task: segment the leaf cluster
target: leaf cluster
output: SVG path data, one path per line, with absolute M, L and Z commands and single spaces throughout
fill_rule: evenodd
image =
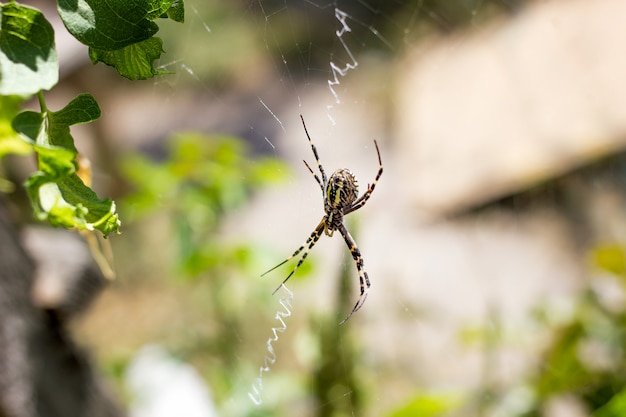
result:
M 38 170 L 27 179 L 26 188 L 37 217 L 54 225 L 83 230 L 99 230 L 105 235 L 119 231 L 120 222 L 114 201 L 107 199 L 100 199 L 90 187 L 90 178 L 78 176 L 77 150 L 69 126 L 94 121 L 100 117 L 101 111 L 95 99 L 89 94 L 80 94 L 59 111 L 52 111 L 47 108 L 43 91 L 52 89 L 58 82 L 59 67 L 52 26 L 39 9 L 12 2 L 0 5 L 0 157 L 11 153 L 36 155 Z M 159 28 L 154 21 L 158 18 L 169 18 L 178 22 L 184 22 L 184 0 L 150 0 L 136 1 L 114 0 L 105 2 L 97 0 L 58 0 L 57 10 L 67 30 L 78 40 L 89 47 L 89 55 L 93 63 L 102 62 L 113 67 L 123 76 L 132 80 L 145 79 L 165 73 L 153 65 L 163 52 L 161 39 L 154 36 Z M 32 95 L 38 95 L 40 110 L 19 112 L 20 105 Z
M 89 55 L 93 63 L 102 62 L 113 67 L 123 76 L 130 79 L 145 79 L 167 73 L 154 67 L 153 63 L 163 52 L 161 39 L 154 36 L 159 29 L 154 21 L 158 18 L 169 18 L 180 23 L 184 22 L 184 5 L 182 0 L 150 0 L 138 1 L 112 0 L 104 2 L 100 0 L 58 0 L 57 5 L 59 14 L 68 31 L 78 40 L 89 47 Z

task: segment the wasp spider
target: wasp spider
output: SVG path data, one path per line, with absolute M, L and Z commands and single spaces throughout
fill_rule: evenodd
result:
M 364 206 L 370 197 L 377 183 L 383 172 L 383 167 L 379 149 L 376 141 L 374 140 L 378 158 L 379 168 L 376 176 L 372 184 L 368 184 L 366 192 L 359 197 L 356 176 L 349 170 L 344 168 L 336 170 L 333 174 L 327 177 L 319 158 L 317 150 L 311 139 L 301 114 L 302 123 L 320 172 L 321 178 L 314 172 L 305 160 L 304 163 L 319 185 L 323 194 L 325 214 L 321 221 L 302 246 L 297 249 L 291 256 L 261 275 L 263 276 L 284 264 L 302 252 L 303 254 L 293 269 L 274 293 L 292 276 L 304 261 L 311 250 L 323 233 L 330 237 L 337 229 L 344 239 L 354 260 L 359 275 L 360 285 L 360 297 L 349 314 L 340 324 L 345 323 L 365 302 L 370 283 L 361 254 L 354 240 L 343 223 L 344 216 L 357 210 Z

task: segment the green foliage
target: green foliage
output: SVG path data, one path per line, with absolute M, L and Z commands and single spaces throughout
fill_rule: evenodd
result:
M 462 402 L 461 396 L 447 393 L 430 393 L 426 392 L 416 396 L 403 406 L 389 414 L 388 417 L 432 417 L 443 416 L 454 410 L 458 409 Z
M 488 326 L 483 332 L 470 329 L 462 334 L 465 340 L 474 343 L 479 339 L 484 347 L 485 364 L 482 387 L 466 396 L 467 400 L 462 406 L 463 415 L 505 415 L 513 417 L 536 417 L 546 415 L 546 408 L 555 400 L 565 399 L 594 417 L 614 417 L 626 415 L 626 312 L 623 301 L 626 297 L 626 246 L 618 242 L 590 248 L 588 259 L 592 268 L 587 281 L 589 285 L 570 300 L 565 309 L 562 304 L 541 303 L 538 307 L 534 322 L 530 328 L 534 337 L 540 334 L 541 346 L 540 356 L 535 366 L 529 366 L 521 380 L 494 384 L 490 373 L 494 362 L 492 358 L 508 339 L 504 338 L 498 326 L 491 332 Z M 455 415 L 459 410 L 453 406 L 451 410 L 428 409 L 429 403 L 419 398 L 393 413 L 392 417 L 406 416 Z
M 100 109 L 94 98 L 86 93 L 75 98 L 64 108 L 56 112 L 45 110 L 41 112 L 26 111 L 19 114 L 13 119 L 13 127 L 33 148 L 37 154 L 39 170 L 32 174 L 26 182 L 27 191 L 38 218 L 42 220 L 46 219 L 54 226 L 75 227 L 81 230 L 100 230 L 105 236 L 112 232 L 117 232 L 120 224 L 118 216 L 115 212 L 115 205 L 110 199 L 100 200 L 93 191 L 83 183 L 76 173 L 78 168 L 76 160 L 77 151 L 70 133 L 70 125 L 90 122 L 100 117 Z
M 622 389 L 610 399 L 608 403 L 598 409 L 593 413 L 593 417 L 623 417 L 626 413 L 626 389 Z
M 614 297 L 621 291 L 621 297 L 626 295 L 620 276 L 591 276 L 591 285 L 576 298 L 574 312 L 564 321 L 562 317 L 556 322 L 552 322 L 548 310 L 540 315 L 542 322 L 550 332 L 552 339 L 550 344 L 546 346 L 540 365 L 532 371 L 526 385 L 533 390 L 535 398 L 532 412 L 528 416 L 542 415 L 542 407 L 553 398 L 575 398 L 578 403 L 597 417 L 623 416 L 626 410 L 624 389 L 626 382 L 626 309 L 603 296 L 603 291 L 597 290 L 609 284 Z M 591 259 L 603 260 L 601 269 L 617 271 L 619 262 L 605 261 L 616 257 L 615 245 L 610 247 L 595 248 L 591 252 Z
M 120 75 L 132 80 L 149 78 L 156 75 L 166 74 L 170 72 L 153 68 L 152 62 L 158 59 L 163 51 L 161 39 L 153 37 L 140 42 L 135 43 L 120 49 L 109 51 L 90 48 L 89 55 L 93 63 L 102 62 L 108 65 L 116 68 Z
M 153 62 L 160 57 L 163 52 L 161 39 L 153 36 L 160 28 L 153 22 L 158 18 L 169 17 L 178 22 L 184 22 L 184 6 L 182 0 L 154 0 L 136 1 L 116 0 L 104 2 L 99 0 L 86 0 L 79 2 L 72 0 L 58 0 L 58 11 L 68 31 L 81 42 L 89 47 L 89 55 L 93 63 L 102 62 L 113 67 L 123 76 L 131 80 L 144 79 L 167 73 L 154 67 Z
M 53 28 L 40 11 L 34 8 L 11 2 L 0 7 L 0 157 L 12 153 L 23 155 L 35 151 L 39 168 L 27 179 L 26 188 L 37 217 L 42 220 L 47 219 L 52 225 L 83 230 L 99 230 L 105 235 L 119 231 L 120 223 L 113 200 L 98 198 L 92 189 L 77 174 L 78 165 L 76 159 L 78 153 L 69 126 L 93 121 L 100 117 L 100 109 L 94 98 L 87 94 L 81 94 L 59 111 L 49 111 L 46 106 L 43 91 L 51 88 L 58 83 L 58 65 Z M 121 75 L 130 79 L 145 79 L 165 72 L 155 68 L 153 64 L 163 53 L 162 40 L 153 36 L 160 28 L 153 22 L 158 18 L 170 18 L 178 22 L 184 22 L 184 0 L 151 0 L 137 1 L 59 0 L 57 4 L 60 16 L 70 33 L 90 48 L 89 53 L 94 64 L 100 61 L 116 68 Z M 19 107 L 26 98 L 38 94 L 41 112 L 29 111 L 19 113 Z M 5 181 L 0 181 L 2 190 L 10 190 Z
M 149 1 L 136 1 L 114 0 L 110 1 L 88 0 L 79 1 L 73 0 L 58 0 L 57 5 L 59 14 L 69 32 L 82 43 L 92 48 L 111 50 L 119 49 L 134 43 L 140 42 L 152 36 L 158 31 L 158 27 L 152 20 L 160 15 L 164 10 L 155 15 L 150 13 L 160 5 Z
M 187 279 L 187 288 L 194 288 L 186 300 L 186 315 L 197 314 L 197 325 L 176 336 L 173 349 L 183 357 L 190 358 L 203 369 L 218 403 L 226 402 L 242 382 L 232 376 L 241 373 L 242 347 L 240 337 L 249 321 L 253 298 L 271 297 L 271 287 L 259 285 L 260 255 L 263 251 L 249 243 L 239 240 L 229 243 L 220 237 L 220 228 L 227 216 L 249 201 L 253 191 L 264 185 L 281 180 L 287 172 L 286 166 L 274 159 L 253 157 L 244 141 L 235 137 L 181 132 L 167 141 L 166 154 L 157 161 L 141 154 L 130 155 L 122 161 L 121 171 L 134 189 L 121 201 L 120 210 L 132 224 L 130 232 L 149 233 L 158 228 L 158 234 L 165 236 L 164 241 L 143 242 L 142 252 L 167 257 L 161 267 L 177 278 Z M 256 277 L 256 285 L 244 285 L 242 277 Z M 246 369 L 258 369 L 255 363 Z M 149 275 L 151 271 L 141 271 Z
M 184 21 L 184 4 L 183 0 L 175 0 L 171 3 L 171 7 L 166 11 L 167 16 L 171 19 L 176 22 L 183 23 Z
M 626 255 L 624 246 L 615 244 L 608 244 L 606 245 L 598 246 L 591 251 L 591 258 L 593 265 L 600 269 L 616 275 L 624 277 L 626 274 Z
M 169 143 L 168 158 L 160 163 L 139 155 L 130 156 L 123 163 L 123 171 L 137 191 L 126 198 L 123 203 L 126 212 L 131 216 L 137 218 L 159 211 L 167 212 L 177 239 L 180 252 L 180 267 L 189 276 L 196 276 L 204 271 L 244 264 L 253 254 L 247 246 L 226 247 L 214 239 L 217 228 L 226 213 L 231 212 L 246 202 L 252 190 L 262 185 L 281 180 L 286 172 L 284 165 L 273 159 L 263 158 L 256 160 L 251 159 L 245 143 L 237 138 L 225 136 L 208 136 L 192 133 L 176 135 Z
M 58 62 L 54 42 L 54 35 L 53 28 L 40 11 L 33 8 L 12 3 L 1 5 L 0 48 L 0 94 L 5 96 L 10 95 L 16 95 L 25 96 L 34 94 L 41 90 L 48 90 L 58 82 Z

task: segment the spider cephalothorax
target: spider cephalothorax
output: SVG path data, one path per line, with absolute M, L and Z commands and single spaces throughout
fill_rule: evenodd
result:
M 337 169 L 328 179 L 320 161 L 316 148 L 311 139 L 302 116 L 300 116 L 309 142 L 317 163 L 321 178 L 313 171 L 305 160 L 304 163 L 319 185 L 324 197 L 324 208 L 325 214 L 321 221 L 303 245 L 294 252 L 289 258 L 262 274 L 262 276 L 287 262 L 304 250 L 303 254 L 291 273 L 282 282 L 281 286 L 291 277 L 307 257 L 309 252 L 322 235 L 332 236 L 334 231 L 338 230 L 344 239 L 355 262 L 360 281 L 360 296 L 352 310 L 340 324 L 349 319 L 353 313 L 360 309 L 366 299 L 370 283 L 368 275 L 364 267 L 363 259 L 352 237 L 343 224 L 343 216 L 355 211 L 364 206 L 371 195 L 383 171 L 383 167 L 377 142 L 374 141 L 379 163 L 379 170 L 372 184 L 367 186 L 367 190 L 362 196 L 358 198 L 358 187 L 356 177 L 349 169 Z

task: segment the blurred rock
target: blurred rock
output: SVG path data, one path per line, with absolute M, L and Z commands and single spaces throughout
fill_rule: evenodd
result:
M 406 177 L 406 189 L 414 205 L 436 214 L 459 211 L 519 191 L 625 148 L 626 144 L 626 85 L 623 81 L 626 65 L 623 43 L 626 33 L 622 18 L 626 13 L 626 3 L 618 0 L 536 2 L 512 19 L 461 37 L 452 36 L 434 41 L 410 54 L 401 65 L 397 128 L 403 155 L 403 169 L 414 174 Z
M 84 240 L 76 233 L 61 229 L 52 229 L 48 227 L 27 227 L 22 233 L 23 242 L 29 253 L 36 261 L 35 277 L 31 292 L 34 305 L 42 309 L 53 311 L 68 318 L 83 311 L 103 289 L 106 283 L 105 279 L 95 263 Z

